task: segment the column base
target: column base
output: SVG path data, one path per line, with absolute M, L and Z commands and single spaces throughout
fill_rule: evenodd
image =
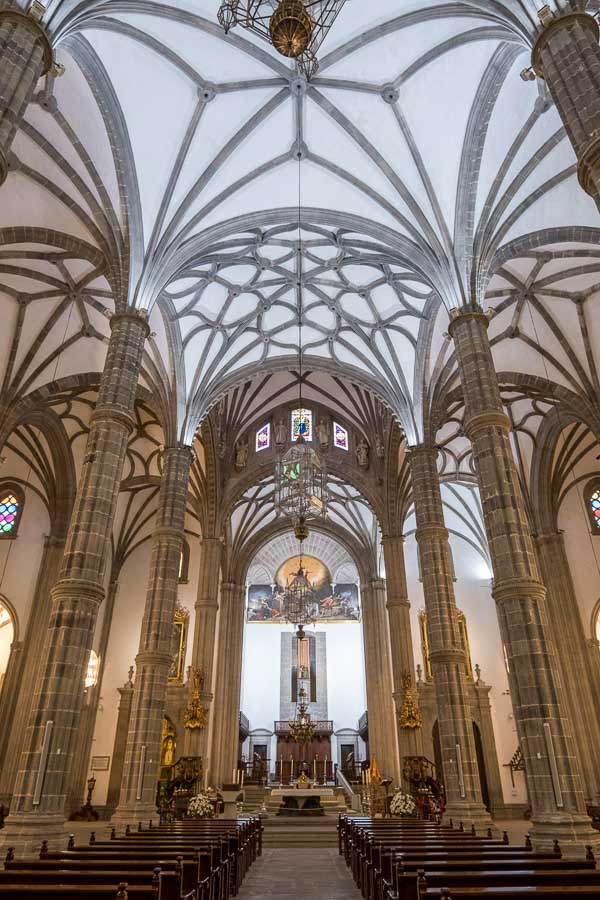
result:
M 118 807 L 110 820 L 110 824 L 118 830 L 124 830 L 128 824 L 131 828 L 137 830 L 139 822 L 142 824 L 143 829 L 148 829 L 151 820 L 154 826 L 159 825 L 159 815 L 155 805 L 139 804 L 129 807 Z
M 574 815 L 565 814 L 559 815 L 532 818 L 532 827 L 530 831 L 531 840 L 535 851 L 552 851 L 555 839 L 559 842 L 563 857 L 578 858 L 585 858 L 588 847 L 591 847 L 595 858 L 600 860 L 600 832 L 591 827 L 591 821 L 587 815 Z
M 9 848 L 13 848 L 16 857 L 38 857 L 43 840 L 47 842 L 47 848 L 52 851 L 67 849 L 68 832 L 63 815 L 23 814 L 9 815 L 4 828 L 0 833 L 0 850 L 4 856 Z
M 463 825 L 464 831 L 468 833 L 472 831 L 472 826 L 475 826 L 475 833 L 480 836 L 486 836 L 490 828 L 493 837 L 500 837 L 500 832 L 494 823 L 490 814 L 482 805 L 456 802 L 458 803 L 448 803 L 443 818 L 443 824 L 447 826 L 452 818 L 454 828 L 457 829 L 462 821 Z

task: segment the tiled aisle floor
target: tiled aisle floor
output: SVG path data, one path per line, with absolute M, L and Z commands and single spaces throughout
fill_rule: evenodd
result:
M 360 894 L 356 888 L 343 859 L 336 849 L 265 849 L 261 857 L 254 863 L 244 881 L 238 899 L 243 900 L 250 898 L 254 900 L 283 900 L 293 897 L 298 900 L 359 900 Z

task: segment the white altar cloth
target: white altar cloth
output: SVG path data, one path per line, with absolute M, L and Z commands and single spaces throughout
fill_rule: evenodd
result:
M 334 798 L 334 789 L 316 786 L 311 788 L 296 788 L 292 786 L 289 787 L 273 789 L 270 796 L 274 799 L 282 799 L 286 797 L 305 798 L 313 797 L 326 798 Z

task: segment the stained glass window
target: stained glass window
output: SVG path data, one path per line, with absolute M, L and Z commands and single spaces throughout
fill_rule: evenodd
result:
M 0 490 L 0 536 L 12 536 L 16 531 L 17 524 L 21 509 L 21 503 L 15 492 L 10 489 L 8 490 Z
M 347 451 L 348 449 L 348 431 L 336 422 L 334 421 L 333 425 L 334 433 L 334 447 Z
M 312 442 L 313 438 L 313 426 L 312 411 L 305 409 L 297 409 L 292 411 L 291 420 L 291 440 L 294 441 L 302 434 L 305 441 Z
M 269 448 L 271 443 L 271 427 L 270 423 L 267 423 L 256 432 L 256 439 L 255 448 L 256 452 Z
M 600 486 L 598 486 L 589 494 L 589 504 L 592 521 L 596 529 L 600 530 Z

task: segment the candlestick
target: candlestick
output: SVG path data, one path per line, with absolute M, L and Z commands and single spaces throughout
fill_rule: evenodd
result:
M 233 771 L 232 778 L 232 782 L 233 784 L 237 783 L 236 773 L 236 769 L 235 768 L 231 771 Z
M 242 768 L 241 773 L 241 785 L 243 788 L 244 782 L 245 772 Z

